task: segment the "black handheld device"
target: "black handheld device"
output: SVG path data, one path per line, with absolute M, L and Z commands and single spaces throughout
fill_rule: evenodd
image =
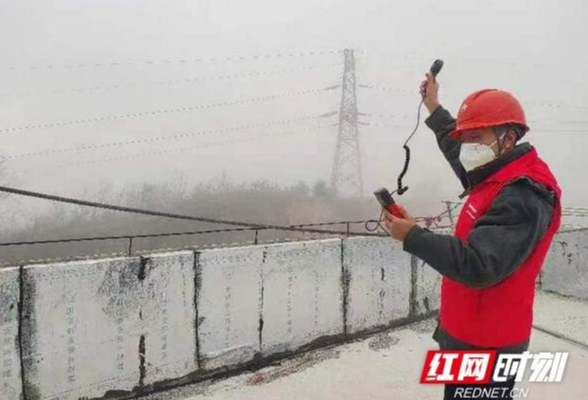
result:
M 435 60 L 430 69 L 430 72 L 435 78 L 441 70 L 444 64 L 443 60 L 439 59 Z
M 374 192 L 374 194 L 381 206 L 395 216 L 400 218 L 404 218 L 388 189 L 382 187 Z

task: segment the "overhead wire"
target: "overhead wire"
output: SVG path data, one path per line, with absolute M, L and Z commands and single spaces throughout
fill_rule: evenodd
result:
M 588 120 L 583 121 L 579 120 L 550 120 L 544 119 L 542 120 L 526 120 L 530 124 L 534 124 L 538 123 L 543 124 L 564 124 L 577 125 L 588 124 Z M 397 115 L 377 113 L 363 113 L 364 112 L 357 114 L 368 117 L 373 117 L 387 119 L 400 119 L 405 120 L 414 118 L 407 115 Z
M 588 129 L 584 131 L 584 130 L 555 129 L 541 129 L 543 128 L 536 129 L 532 128 L 530 133 L 548 133 L 571 134 L 586 134 L 588 138 Z M 362 120 L 361 124 L 369 128 L 408 128 L 411 126 L 405 125 L 381 124 L 379 123 L 363 122 Z M 547 137 L 545 136 L 537 136 L 540 137 Z
M 234 74 L 213 76 L 205 76 L 190 78 L 184 78 L 168 80 L 164 81 L 148 82 L 122 83 L 83 88 L 52 89 L 45 92 L 34 92 L 0 94 L 0 98 L 22 98 L 34 96 L 48 96 L 66 94 L 89 94 L 100 91 L 111 91 L 159 86 L 169 86 L 190 84 L 204 82 L 256 78 L 316 70 L 327 67 L 341 66 L 341 63 L 330 64 L 286 69 Z
M 114 121 L 137 118 L 149 117 L 200 110 L 230 106 L 250 104 L 261 102 L 265 102 L 289 97 L 302 96 L 316 94 L 336 89 L 340 85 L 336 85 L 317 89 L 295 91 L 274 95 L 238 100 L 229 101 L 202 105 L 163 109 L 148 111 L 98 117 L 38 124 L 7 128 L 0 128 L 0 133 L 8 133 L 50 128 Z
M 295 124 L 300 122 L 329 117 L 337 114 L 337 112 L 330 112 L 317 115 L 273 121 L 266 123 L 238 126 L 213 130 L 186 133 L 167 136 L 162 136 L 150 137 L 125 141 L 112 142 L 99 144 L 94 144 L 82 146 L 47 150 L 29 153 L 11 154 L 0 156 L 3 159 L 9 161 L 34 157 L 49 156 L 66 153 L 76 153 L 86 151 L 102 150 L 102 149 L 143 144 L 168 141 L 173 141 L 200 136 L 234 132 L 283 125 Z
M 79 69 L 84 68 L 102 68 L 128 66 L 134 65 L 147 66 L 173 64 L 206 63 L 222 62 L 251 61 L 277 59 L 288 59 L 304 57 L 309 57 L 340 54 L 342 50 L 326 50 L 324 51 L 298 52 L 284 53 L 270 53 L 245 56 L 223 57 L 208 57 L 186 58 L 155 59 L 135 60 L 119 60 L 98 62 L 82 63 L 49 64 L 32 66 L 14 66 L 3 68 L 8 71 L 35 70 Z
M 66 168 L 99 164 L 109 162 L 134 160 L 149 157 L 166 155 L 187 152 L 207 148 L 219 146 L 229 146 L 234 144 L 265 140 L 282 136 L 289 136 L 303 132 L 315 131 L 330 127 L 337 126 L 337 124 L 324 124 L 313 127 L 300 129 L 294 131 L 290 131 L 275 133 L 267 133 L 261 136 L 243 139 L 234 139 L 227 141 L 204 144 L 196 146 L 150 151 L 115 157 L 102 158 L 95 160 L 91 160 L 74 163 L 69 163 L 52 166 L 45 166 L 42 172 L 46 172 L 47 169 L 56 168 Z M 37 168 L 20 171 L 24 174 L 28 174 L 38 172 Z
M 522 103 L 532 105 L 546 107 L 568 109 L 588 110 L 588 107 L 584 106 L 575 106 L 560 102 L 552 102 L 540 100 L 522 100 Z M 386 85 L 376 85 L 372 84 L 358 83 L 358 86 L 364 88 L 387 92 L 391 92 L 408 95 L 414 95 L 415 91 L 404 89 L 391 87 Z

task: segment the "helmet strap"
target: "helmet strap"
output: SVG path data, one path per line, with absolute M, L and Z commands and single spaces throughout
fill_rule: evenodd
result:
M 498 131 L 497 127 L 493 127 L 492 129 L 496 139 L 498 147 L 498 153 L 497 158 L 502 156 L 503 154 L 503 146 L 504 142 L 506 139 L 506 133 L 508 133 L 509 129 L 505 129 L 504 132 L 501 133 L 505 135 L 503 139 L 503 143 L 501 145 L 500 138 L 501 132 Z

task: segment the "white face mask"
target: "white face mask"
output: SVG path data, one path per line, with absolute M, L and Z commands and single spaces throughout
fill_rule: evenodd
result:
M 496 155 L 492 147 L 497 141 L 502 139 L 506 133 L 505 131 L 501 137 L 489 145 L 478 143 L 462 143 L 460 150 L 459 159 L 466 171 L 470 171 L 476 168 L 486 164 L 496 158 Z

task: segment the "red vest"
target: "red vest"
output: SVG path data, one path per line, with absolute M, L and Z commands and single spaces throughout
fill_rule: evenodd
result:
M 503 186 L 520 177 L 525 176 L 552 189 L 556 195 L 556 204 L 553 218 L 546 232 L 525 261 L 518 267 L 514 273 L 494 286 L 483 288 L 471 288 L 443 276 L 441 292 L 441 326 L 453 337 L 469 344 L 484 347 L 501 347 L 521 343 L 529 338 L 532 325 L 535 283 L 553 238 L 560 225 L 561 215 L 560 197 L 562 192 L 549 168 L 538 156 L 536 151 L 533 147 L 529 152 L 509 163 L 474 187 L 459 216 L 454 235 L 467 243 L 469 233 L 477 219 L 487 212 L 492 202 Z

